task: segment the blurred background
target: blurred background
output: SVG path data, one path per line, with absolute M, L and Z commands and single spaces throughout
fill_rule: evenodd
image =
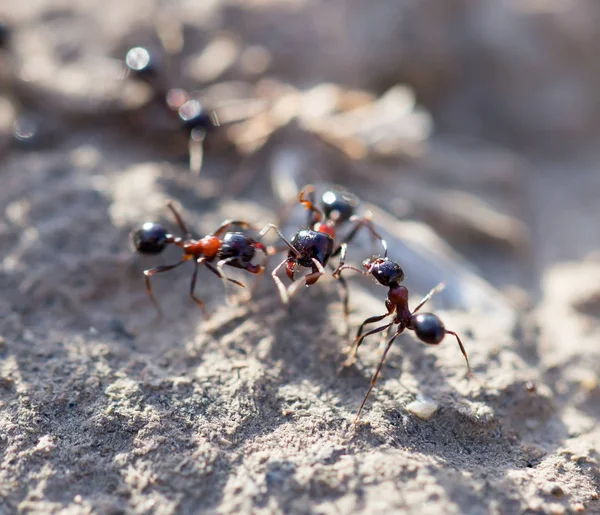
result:
M 404 266 L 409 286 L 422 294 L 442 279 L 450 283 L 438 306 L 463 313 L 451 319 L 472 338 L 473 360 L 481 375 L 503 374 L 503 389 L 530 378 L 549 387 L 555 403 L 548 416 L 561 417 L 561 430 L 538 426 L 540 440 L 554 449 L 569 436 L 597 437 L 600 399 L 597 372 L 600 368 L 600 160 L 600 3 L 596 0 L 378 0 L 129 1 L 3 0 L 0 8 L 0 334 L 11 382 L 5 401 L 19 398 L 13 387 L 42 397 L 48 389 L 69 398 L 65 379 L 92 354 L 107 362 L 109 376 L 125 369 L 139 380 L 149 361 L 168 355 L 165 374 L 195 366 L 200 347 L 207 361 L 223 359 L 218 336 L 208 344 L 187 296 L 188 275 L 183 273 L 155 284 L 160 300 L 172 313 L 171 324 L 148 335 L 147 327 L 154 314 L 143 289 L 141 271 L 164 261 L 133 256 L 127 239 L 130 231 L 146 220 L 170 221 L 164 202 L 174 200 L 197 235 L 208 233 L 225 218 L 244 218 L 258 225 L 281 221 L 304 184 L 338 184 L 357 194 L 391 243 L 391 256 Z M 219 312 L 213 330 L 228 316 L 220 284 L 208 278 L 202 287 L 212 309 Z M 353 324 L 381 310 L 382 289 L 354 304 Z M 38 377 L 32 346 L 55 367 Z M 350 259 L 356 264 L 370 253 L 368 238 Z M 202 116 L 191 121 L 182 106 L 202 107 Z M 305 217 L 300 208 L 299 222 L 287 218 L 286 234 L 291 235 Z M 94 407 L 98 401 L 81 393 L 80 403 Z M 22 500 L 25 489 L 14 488 L 6 494 Z M 269 276 L 260 286 L 275 299 Z M 461 357 L 449 349 L 450 360 L 458 369 Z M 185 341 L 183 354 L 167 354 Z M 206 117 L 215 112 L 221 125 Z

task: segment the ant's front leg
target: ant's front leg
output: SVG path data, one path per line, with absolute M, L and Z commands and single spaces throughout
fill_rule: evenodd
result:
M 340 254 L 340 260 L 337 268 L 334 270 L 333 275 L 336 279 L 340 279 L 342 271 L 347 269 L 355 271 L 362 274 L 366 276 L 371 275 L 367 272 L 359 269 L 353 266 L 349 265 L 345 265 L 345 261 L 347 253 L 347 243 L 345 242 L 338 246 L 334 251 L 333 255 Z
M 281 280 L 277 275 L 277 273 L 282 267 L 288 263 L 288 258 L 286 258 L 278 265 L 275 268 L 271 273 L 273 279 L 276 285 L 281 299 L 283 304 L 286 305 L 289 303 L 289 296 L 287 290 L 285 286 Z
M 315 284 L 321 276 L 325 275 L 325 270 L 322 264 L 316 259 L 312 257 L 313 267 L 312 271 L 305 275 L 298 281 L 291 285 L 288 290 L 288 297 L 291 299 L 302 286 L 309 286 Z
M 285 244 L 289 250 L 295 254 L 296 258 L 300 258 L 301 254 L 283 235 L 277 226 L 271 223 L 265 226 L 260 232 L 258 236 L 258 241 L 261 241 L 266 234 L 270 230 L 276 231 L 276 233 Z M 278 265 L 278 268 L 284 265 L 282 264 Z M 280 252 L 278 251 L 273 253 Z

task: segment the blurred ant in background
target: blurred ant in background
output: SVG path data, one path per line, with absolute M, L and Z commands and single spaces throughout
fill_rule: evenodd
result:
M 135 250 L 142 254 L 155 255 L 163 252 L 168 245 L 175 245 L 183 250 L 183 255 L 181 261 L 175 264 L 156 267 L 144 271 L 146 290 L 161 317 L 163 313 L 152 292 L 150 277 L 156 274 L 171 270 L 188 261 L 194 261 L 194 270 L 190 286 L 190 296 L 206 315 L 205 305 L 194 293 L 199 265 L 203 264 L 213 273 L 223 280 L 245 287 L 243 283 L 225 276 L 223 272 L 224 265 L 248 271 L 253 274 L 261 274 L 264 270 L 264 266 L 251 263 L 257 249 L 267 255 L 267 249 L 263 244 L 241 232 L 226 232 L 230 227 L 235 225 L 245 229 L 253 228 L 246 221 L 228 220 L 222 223 L 214 232 L 199 239 L 193 239 L 182 218 L 173 205 L 169 202 L 168 207 L 173 214 L 180 229 L 184 233 L 184 238 L 172 236 L 161 224 L 153 222 L 147 222 L 139 229 L 132 234 L 132 240 Z M 217 259 L 216 267 L 212 264 Z
M 394 325 L 398 325 L 395 332 L 388 341 L 382 357 L 372 378 L 370 386 L 361 404 L 353 423 L 357 423 L 363 408 L 375 384 L 389 350 L 396 339 L 405 329 L 414 331 L 418 339 L 427 344 L 434 345 L 441 343 L 447 333 L 455 337 L 466 362 L 469 375 L 471 370 L 467 354 L 459 336 L 454 332 L 446 329 L 442 321 L 437 315 L 430 313 L 417 313 L 430 298 L 445 287 L 445 283 L 441 283 L 431 290 L 411 312 L 408 306 L 409 293 L 407 288 L 400 284 L 404 279 L 404 273 L 401 267 L 395 262 L 386 257 L 374 256 L 363 261 L 362 265 L 367 271 L 361 270 L 350 265 L 345 265 L 345 246 L 338 266 L 333 276 L 340 277 L 343 270 L 350 269 L 365 275 L 371 275 L 382 285 L 389 288 L 385 304 L 387 312 L 381 315 L 368 318 L 359 326 L 355 339 L 350 350 L 350 355 L 343 366 L 349 366 L 355 361 L 359 347 L 367 336 L 390 329 Z M 363 333 L 365 326 L 382 320 L 391 315 L 395 317 L 388 323 Z
M 188 136 L 189 166 L 191 171 L 198 174 L 202 166 L 203 144 L 207 135 L 220 125 L 219 119 L 215 111 L 207 109 L 198 99 L 192 98 L 189 92 L 180 88 L 167 88 L 164 79 L 159 72 L 156 62 L 148 49 L 143 47 L 132 47 L 127 53 L 125 59 L 126 70 L 128 75 L 143 81 L 150 85 L 153 96 L 152 101 L 157 102 L 159 106 L 167 111 L 168 115 L 178 122 L 181 128 Z
M 300 229 L 289 242 L 274 225 L 267 226 L 262 234 L 272 227 L 289 248 L 287 257 L 272 270 L 272 276 L 278 288 L 282 300 L 285 305 L 300 287 L 314 285 L 325 272 L 329 259 L 338 255 L 355 237 L 361 227 L 366 227 L 374 237 L 378 239 L 387 255 L 387 243 L 373 227 L 370 214 L 358 216 L 354 213 L 360 202 L 356 196 L 340 189 L 329 189 L 322 194 L 322 210 L 315 206 L 315 187 L 309 184 L 299 193 L 299 201 L 308 211 L 307 229 Z M 296 269 L 301 266 L 312 270 L 287 289 L 276 274 L 284 265 L 287 277 L 294 282 Z M 349 313 L 349 294 L 347 282 L 338 275 L 343 291 L 343 301 L 344 315 L 347 323 Z M 339 230 L 344 224 L 353 226 L 342 239 L 342 243 L 335 243 L 340 240 Z

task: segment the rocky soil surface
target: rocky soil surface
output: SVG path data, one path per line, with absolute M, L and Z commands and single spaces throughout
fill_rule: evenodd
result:
M 600 177 L 597 147 L 600 126 L 598 49 L 600 6 L 597 1 L 385 0 L 376 3 L 331 1 L 91 2 L 3 0 L 0 15 L 9 27 L 0 59 L 0 513 L 300 513 L 600 513 L 600 232 Z M 283 232 L 290 237 L 306 216 L 298 205 L 285 218 L 282 213 L 305 183 L 340 184 L 359 195 L 405 271 L 413 305 L 440 280 L 448 283 L 429 305 L 464 340 L 474 372 L 470 378 L 454 339 L 429 348 L 407 333 L 396 341 L 358 425 L 351 424 L 383 351 L 376 336 L 364 343 L 356 363 L 340 371 L 347 342 L 338 285 L 331 277 L 299 292 L 286 310 L 268 273 L 254 282 L 245 275 L 235 275 L 254 290 L 251 301 L 203 270 L 196 290 L 211 312 L 207 321 L 188 296 L 191 269 L 184 267 L 153 279 L 165 316 L 160 323 L 144 290 L 142 270 L 178 260 L 175 249 L 155 258 L 134 255 L 128 234 L 146 220 L 158 220 L 177 230 L 164 205 L 173 200 L 196 235 L 208 234 L 225 218 L 245 219 L 259 226 L 285 219 Z M 201 176 L 189 172 L 187 138 L 149 98 L 148 86 L 123 75 L 122 57 L 129 46 L 145 44 L 159 57 L 159 76 L 170 86 L 192 89 L 223 113 L 224 125 L 206 140 Z M 385 290 L 366 277 L 349 275 L 353 330 L 364 318 L 384 312 Z M 354 265 L 377 250 L 365 235 L 348 254 Z

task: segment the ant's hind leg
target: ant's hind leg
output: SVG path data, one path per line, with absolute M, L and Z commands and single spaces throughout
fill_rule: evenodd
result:
M 471 376 L 473 375 L 472 372 L 468 358 L 467 353 L 458 335 L 458 334 L 453 331 L 446 330 L 446 334 L 450 334 L 454 336 L 455 337 L 457 341 L 461 351 L 466 361 L 468 371 L 468 375 Z

